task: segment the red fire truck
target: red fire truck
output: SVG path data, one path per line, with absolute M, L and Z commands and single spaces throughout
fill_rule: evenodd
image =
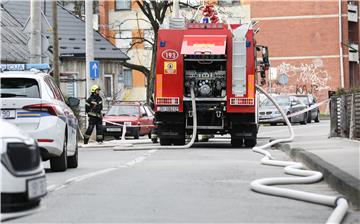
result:
M 243 146 L 251 147 L 256 145 L 258 128 L 256 91 L 257 73 L 261 72 L 262 78 L 269 65 L 267 47 L 256 45 L 253 29 L 248 25 L 216 23 L 188 23 L 184 29 L 161 29 L 158 34 L 158 44 L 155 86 L 155 104 L 157 132 L 161 145 L 181 145 L 185 144 L 186 135 L 192 133 L 193 124 L 192 117 L 193 110 L 191 104 L 190 88 L 194 88 L 197 114 L 198 134 L 231 134 L 231 146 L 238 147 Z M 263 61 L 257 62 L 257 51 L 262 51 Z

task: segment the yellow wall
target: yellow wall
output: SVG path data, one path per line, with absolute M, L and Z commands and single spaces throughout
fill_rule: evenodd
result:
M 146 81 L 144 74 L 138 71 L 134 70 L 133 70 L 132 74 L 133 76 L 132 81 L 133 79 L 133 87 L 144 87 L 145 85 L 145 79 Z

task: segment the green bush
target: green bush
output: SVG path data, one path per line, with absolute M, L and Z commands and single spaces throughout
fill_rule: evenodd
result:
M 350 89 L 340 88 L 338 88 L 335 95 L 338 96 L 350 94 L 355 93 L 360 93 L 360 86 L 357 86 Z

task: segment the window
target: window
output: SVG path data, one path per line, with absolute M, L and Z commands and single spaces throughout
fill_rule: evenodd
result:
M 122 71 L 120 74 L 119 72 L 118 79 L 118 83 L 124 83 L 124 74 Z
M 231 6 L 238 5 L 240 4 L 240 0 L 219 0 L 219 5 L 222 6 Z
M 132 88 L 132 70 L 128 69 L 124 69 L 124 86 L 127 88 Z
M 281 106 L 288 106 L 290 103 L 289 98 L 285 96 L 278 96 L 274 97 L 274 100 Z M 263 105 L 266 106 L 273 106 L 274 104 L 268 99 L 265 101 L 264 101 Z
M 55 99 L 65 102 L 64 98 L 60 90 L 53 80 L 53 79 L 49 77 L 50 78 L 45 78 L 45 81 L 49 86 L 53 94 Z
M 1 78 L 1 86 L 0 90 L 1 98 L 40 98 L 40 92 L 38 83 L 35 79 L 25 78 Z
M 143 116 L 147 116 L 147 114 L 143 106 L 141 106 L 140 109 L 140 115 Z
M 107 113 L 108 116 L 138 116 L 139 114 L 139 106 L 131 105 L 113 105 Z
M 154 116 L 153 112 L 148 106 L 144 106 L 145 109 L 148 117 L 153 117 Z
M 132 31 L 121 31 L 121 32 L 115 35 L 115 44 L 117 48 L 129 48 L 131 46 L 132 40 Z
M 115 3 L 115 10 L 127 10 L 131 9 L 131 0 L 116 0 Z
M 66 96 L 71 97 L 77 97 L 77 87 L 76 82 L 77 74 L 75 73 L 61 73 L 60 76 L 61 87 Z
M 111 98 L 113 95 L 113 75 L 111 74 L 105 74 L 104 77 L 104 86 L 105 88 L 104 93 L 107 98 Z

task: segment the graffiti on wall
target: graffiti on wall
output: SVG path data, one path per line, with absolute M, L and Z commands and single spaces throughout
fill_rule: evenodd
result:
M 277 66 L 277 73 L 279 76 L 286 75 L 290 81 L 286 84 L 281 84 L 276 80 L 272 87 L 276 92 L 284 92 L 300 94 L 309 94 L 318 95 L 318 93 L 325 90 L 325 93 L 330 88 L 329 83 L 331 77 L 328 73 L 323 67 L 323 62 L 320 58 L 312 61 L 312 63 L 295 65 L 284 62 Z

